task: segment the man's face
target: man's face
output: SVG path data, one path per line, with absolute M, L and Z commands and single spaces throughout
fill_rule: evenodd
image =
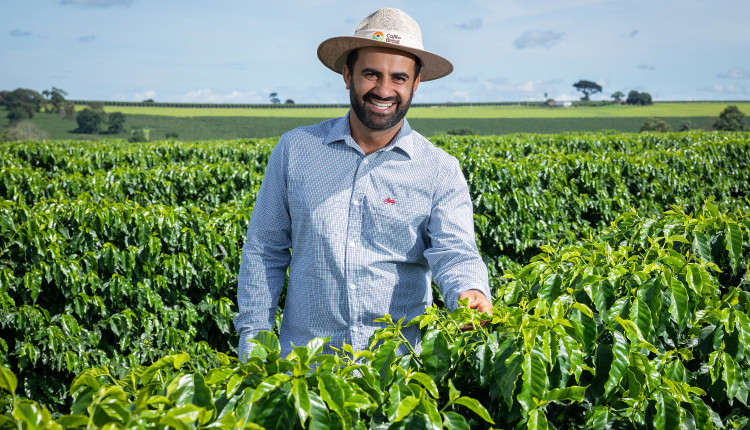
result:
M 373 47 L 360 49 L 358 58 L 351 71 L 344 67 L 344 78 L 350 91 L 350 99 L 352 108 L 358 120 L 368 128 L 372 130 L 387 130 L 399 124 L 405 116 L 408 110 L 414 93 L 419 83 L 419 77 L 414 76 L 415 59 L 410 55 L 397 50 Z

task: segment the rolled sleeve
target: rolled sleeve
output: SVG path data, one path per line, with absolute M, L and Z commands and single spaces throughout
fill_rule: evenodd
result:
M 272 330 L 279 297 L 285 283 L 287 270 L 291 257 L 291 224 L 286 190 L 287 174 L 287 146 L 283 137 L 273 150 L 268 162 L 262 184 L 255 202 L 242 252 L 238 281 L 238 291 L 237 296 L 239 313 L 233 322 L 240 337 L 238 348 L 239 357 L 244 361 L 249 349 L 249 339 L 262 330 Z
M 474 289 L 481 291 L 487 298 L 491 299 L 488 283 L 487 269 L 478 251 L 475 240 L 473 217 L 473 209 L 467 184 L 456 159 L 451 157 L 443 170 L 438 177 L 432 208 L 427 229 L 431 244 L 424 254 L 433 273 L 433 279 L 440 288 L 446 304 L 451 311 L 456 308 L 459 294 L 464 291 Z

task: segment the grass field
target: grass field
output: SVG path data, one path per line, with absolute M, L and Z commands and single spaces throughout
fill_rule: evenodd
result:
M 710 130 L 719 113 L 729 104 L 737 105 L 741 110 L 750 115 L 750 102 L 707 102 L 703 103 L 660 103 L 650 106 L 611 106 L 556 108 L 521 106 L 494 106 L 429 108 L 425 107 L 413 107 L 407 116 L 412 127 L 427 137 L 459 130 L 479 135 L 496 135 L 516 133 L 539 133 L 592 132 L 604 130 L 623 132 L 638 132 L 646 118 L 656 117 L 665 121 L 676 131 L 689 122 L 692 128 Z M 105 111 L 126 113 L 125 129 L 119 134 L 81 134 L 74 131 L 77 126 L 75 121 L 62 119 L 56 114 L 37 113 L 31 121 L 44 131 L 49 139 L 83 139 L 128 138 L 135 128 L 149 129 L 151 140 L 164 139 L 168 133 L 177 135 L 180 140 L 187 141 L 221 139 L 276 137 L 296 127 L 315 124 L 327 119 L 346 115 L 347 109 L 309 108 L 276 109 L 222 108 L 183 108 L 107 106 Z M 0 129 L 8 126 L 6 109 L 0 109 Z M 106 123 L 100 127 L 106 130 Z M 750 117 L 746 120 L 750 127 Z
M 691 103 L 665 102 L 646 106 L 636 106 L 616 105 L 555 108 L 519 105 L 485 106 L 412 107 L 407 115 L 407 119 L 461 119 L 538 118 L 623 118 L 674 117 L 716 117 L 727 105 L 734 104 L 744 112 L 750 112 L 750 102 L 713 102 Z M 105 112 L 121 112 L 127 115 L 140 115 L 182 117 L 239 117 L 330 118 L 343 116 L 348 109 L 322 108 L 273 108 L 263 109 L 241 108 L 198 108 L 156 107 L 146 106 L 105 106 Z

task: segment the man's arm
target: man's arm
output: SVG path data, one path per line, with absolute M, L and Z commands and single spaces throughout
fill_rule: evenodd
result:
M 470 297 L 470 306 L 486 313 L 491 307 L 487 269 L 477 249 L 474 232 L 473 209 L 467 185 L 456 159 L 451 158 L 449 163 L 445 166 L 438 176 L 431 214 L 427 228 L 431 246 L 424 252 L 433 273 L 433 278 L 441 290 L 446 304 L 450 310 L 455 310 L 459 298 Z
M 240 336 L 238 351 L 240 359 L 244 361 L 250 347 L 248 340 L 262 330 L 272 330 L 279 297 L 286 278 L 286 273 L 291 257 L 291 224 L 286 190 L 287 172 L 288 148 L 283 138 L 271 153 L 262 184 L 255 202 L 248 229 L 246 240 L 243 246 L 239 273 L 237 297 L 239 312 L 233 323 Z

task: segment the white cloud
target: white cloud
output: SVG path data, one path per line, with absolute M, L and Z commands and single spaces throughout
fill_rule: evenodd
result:
M 455 24 L 456 27 L 461 30 L 465 30 L 472 31 L 477 30 L 481 28 L 483 22 L 481 18 L 475 18 L 470 20 L 463 22 Z
M 268 97 L 265 93 L 261 93 L 254 91 L 243 92 L 235 91 L 225 94 L 216 93 L 209 89 L 199 89 L 174 97 L 177 102 L 198 103 L 263 103 L 268 102 Z
M 19 29 L 14 29 L 9 32 L 10 36 L 15 37 L 22 37 L 31 36 L 32 32 Z
M 468 92 L 462 91 L 454 91 L 453 94 L 454 99 L 464 101 L 469 101 L 470 99 Z
M 141 101 L 150 99 L 155 100 L 156 98 L 156 91 L 152 90 L 148 90 L 142 93 L 136 93 L 132 98 L 136 101 Z
M 521 36 L 514 40 L 513 45 L 518 49 L 525 49 L 537 47 L 543 47 L 548 49 L 561 41 L 564 37 L 564 33 L 560 33 L 550 30 L 543 31 L 541 30 L 533 30 L 524 32 Z
M 734 79 L 743 79 L 750 78 L 750 73 L 738 67 L 730 68 L 727 72 L 717 75 L 717 76 L 721 78 Z
M 747 93 L 746 89 L 742 86 L 730 85 L 724 85 L 719 84 L 709 87 L 704 87 L 699 90 L 704 91 L 726 94 L 743 94 Z

